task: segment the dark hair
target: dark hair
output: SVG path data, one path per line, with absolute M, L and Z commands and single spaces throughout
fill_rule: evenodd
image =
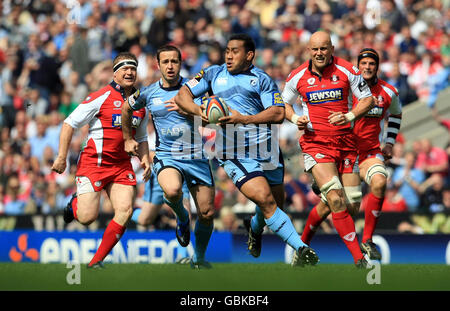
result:
M 256 47 L 254 41 L 249 35 L 241 33 L 241 34 L 232 34 L 228 41 L 235 40 L 243 41 L 244 43 L 244 47 L 246 52 L 253 51 L 251 52 L 255 52 Z
M 179 61 L 181 62 L 182 60 L 181 51 L 176 47 L 172 45 L 165 45 L 158 48 L 156 55 L 158 63 L 160 62 L 160 55 L 162 52 L 173 51 L 177 52 Z
M 113 67 L 120 61 L 124 59 L 131 59 L 135 61 L 137 66 L 138 62 L 138 61 L 135 55 L 129 52 L 121 52 L 114 58 L 113 63 Z

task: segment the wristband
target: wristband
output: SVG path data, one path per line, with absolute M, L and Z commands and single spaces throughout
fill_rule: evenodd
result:
M 297 122 L 300 117 L 299 115 L 295 114 L 291 117 L 291 120 L 290 120 L 292 123 L 297 125 Z
M 347 121 L 350 122 L 354 121 L 355 120 L 355 116 L 353 112 L 349 111 L 351 112 L 349 112 L 345 114 L 344 115 Z

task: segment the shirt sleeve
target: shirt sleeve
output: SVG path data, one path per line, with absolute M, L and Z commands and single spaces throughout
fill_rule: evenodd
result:
M 132 110 L 136 111 L 146 106 L 145 93 L 145 89 L 141 90 L 140 89 L 138 90 L 128 98 L 128 102 Z
M 401 103 L 397 94 L 394 94 L 391 98 L 391 102 L 390 106 L 388 110 L 391 115 L 398 115 L 402 113 L 402 108 Z
M 147 109 L 145 107 L 145 114 L 139 125 L 136 130 L 135 139 L 138 143 L 139 143 L 143 142 L 147 140 L 147 133 L 148 115 L 149 113 Z
M 274 81 L 267 75 L 260 75 L 260 95 L 263 106 L 266 109 L 272 106 L 276 106 L 283 107 L 285 106 L 282 98 L 278 88 Z
M 353 74 L 351 71 L 348 76 L 350 84 L 351 91 L 355 97 L 359 100 L 372 96 L 372 94 L 368 85 L 368 84 L 364 79 L 361 74 Z
M 78 129 L 89 123 L 98 113 L 102 105 L 106 100 L 110 94 L 110 90 L 104 94 L 98 97 L 91 101 L 87 102 L 85 101 L 79 105 L 78 104 L 77 108 L 63 121 L 73 128 Z
M 291 79 L 285 83 L 285 86 L 282 93 L 282 100 L 292 106 L 296 103 L 297 97 L 300 95 L 296 87 L 296 84 L 297 80 L 293 79 Z
M 211 90 L 211 83 L 214 77 L 219 71 L 220 67 L 216 65 L 214 65 L 200 71 L 195 77 L 186 82 L 186 86 L 188 87 L 192 94 L 195 98 L 203 96 L 206 93 Z

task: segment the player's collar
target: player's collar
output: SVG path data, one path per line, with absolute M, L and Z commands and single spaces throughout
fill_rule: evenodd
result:
M 177 85 L 169 87 L 164 87 L 162 83 L 162 77 L 159 81 L 159 84 L 160 88 L 166 91 L 170 91 L 177 90 L 181 88 L 182 84 L 183 77 L 180 76 L 179 80 L 177 84 Z
M 112 82 L 111 80 L 110 86 L 115 90 L 120 93 L 123 99 L 125 99 L 126 98 L 125 89 L 122 87 L 117 83 L 113 80 Z M 133 87 L 131 93 L 132 94 L 136 92 L 136 88 Z
M 309 60 L 308 69 L 309 70 L 311 74 L 321 77 L 323 76 L 325 72 L 329 67 L 330 66 L 335 63 L 335 57 L 332 55 L 330 59 L 330 61 L 324 68 L 322 72 L 322 75 L 320 75 L 312 70 L 312 61 L 311 59 Z

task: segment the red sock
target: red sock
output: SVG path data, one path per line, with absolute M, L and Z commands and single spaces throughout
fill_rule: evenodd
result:
M 317 206 L 315 206 L 310 212 L 307 219 L 301 238 L 304 243 L 308 245 L 310 245 L 311 240 L 313 237 L 318 227 L 322 222 L 325 219 L 320 217 L 317 211 Z
M 89 266 L 90 266 L 98 262 L 103 260 L 109 253 L 118 241 L 125 231 L 126 227 L 119 224 L 112 220 L 108 225 L 103 235 L 101 244 L 100 245 L 92 260 L 90 261 Z
M 379 198 L 372 194 L 374 193 L 369 193 L 366 203 L 365 210 L 365 222 L 362 241 L 364 243 L 368 240 L 372 238 L 378 219 L 381 213 L 382 205 L 385 198 Z
M 332 217 L 333 223 L 338 233 L 345 244 L 350 251 L 354 259 L 355 263 L 364 256 L 363 255 L 359 247 L 358 240 L 356 235 L 355 226 L 353 220 L 347 210 L 335 213 L 332 213 Z
M 78 220 L 77 213 L 77 205 L 78 199 L 79 198 L 75 197 L 72 202 L 71 204 L 73 213 L 75 219 Z

